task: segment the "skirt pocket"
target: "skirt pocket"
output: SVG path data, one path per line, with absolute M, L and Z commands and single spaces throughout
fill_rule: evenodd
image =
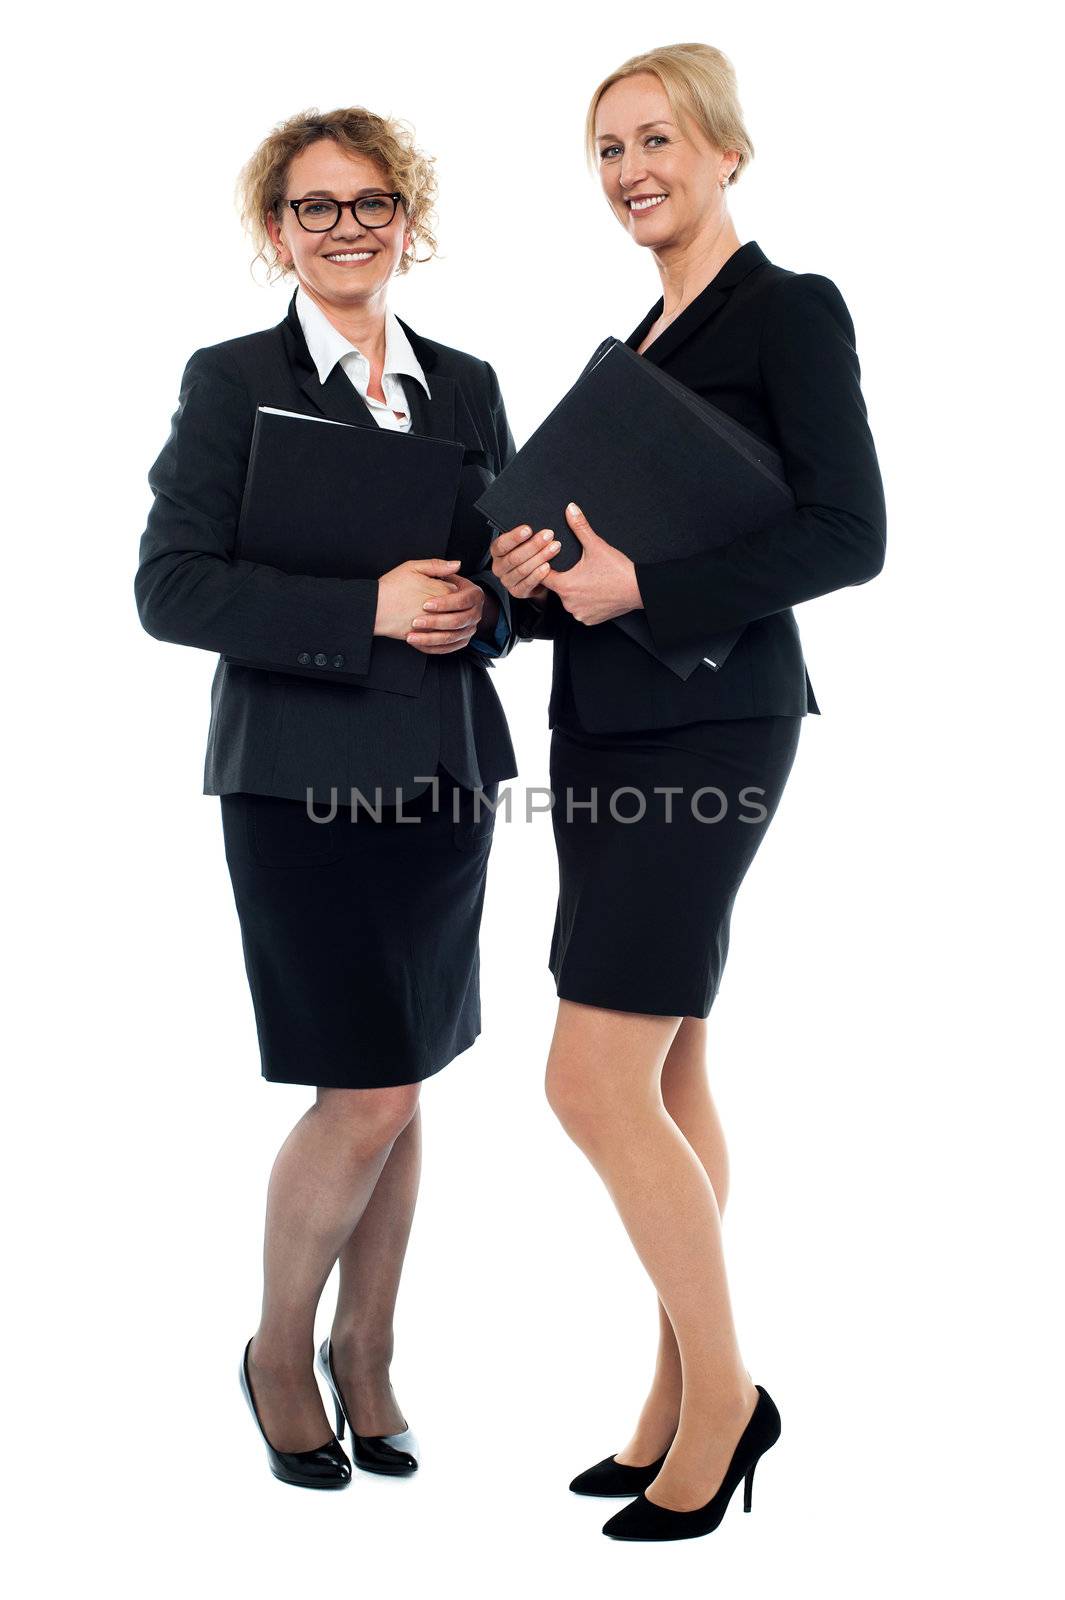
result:
M 456 806 L 453 794 L 446 802 L 457 809 L 457 820 L 453 820 L 453 838 L 457 847 L 464 850 L 487 849 L 491 844 L 494 832 L 495 818 L 494 808 L 498 799 L 498 782 L 493 782 L 477 791 L 459 787 L 454 791 L 459 798 Z M 456 817 L 456 810 L 452 810 L 452 818 Z
M 328 808 L 318 805 L 309 812 L 306 802 L 281 797 L 247 794 L 244 798 L 246 805 L 246 838 L 249 854 L 258 865 L 276 868 L 325 866 L 337 862 L 341 848 L 340 828 L 344 825 L 345 813 L 341 806 L 330 820 L 314 820 L 328 815 Z

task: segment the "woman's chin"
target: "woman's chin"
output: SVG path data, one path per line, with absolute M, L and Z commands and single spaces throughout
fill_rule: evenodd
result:
M 629 237 L 640 247 L 660 250 L 669 248 L 672 242 L 672 235 L 669 229 L 651 229 L 644 226 L 629 227 Z

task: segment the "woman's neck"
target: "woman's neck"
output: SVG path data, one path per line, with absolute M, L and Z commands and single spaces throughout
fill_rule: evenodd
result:
M 740 240 L 730 217 L 726 216 L 714 229 L 703 232 L 691 242 L 667 253 L 654 253 L 661 280 L 663 302 L 662 321 L 671 321 L 707 287 L 728 260 L 740 246 Z
M 303 285 L 303 292 L 313 299 L 328 319 L 369 361 L 372 369 L 379 369 L 383 363 L 386 343 L 385 323 L 387 312 L 387 301 L 385 288 L 369 299 L 345 306 L 324 301 Z

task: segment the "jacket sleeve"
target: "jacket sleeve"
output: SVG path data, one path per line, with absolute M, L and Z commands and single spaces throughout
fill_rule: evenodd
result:
M 815 274 L 797 274 L 781 281 L 772 293 L 759 341 L 759 373 L 795 504 L 767 524 L 726 544 L 697 555 L 656 562 L 636 563 L 636 575 L 650 631 L 659 647 L 700 645 L 723 632 L 848 585 L 862 584 L 880 573 L 885 559 L 886 518 L 883 486 L 864 401 L 852 322 L 843 298 L 831 280 Z
M 567 615 L 557 593 L 549 590 L 545 601 L 511 598 L 511 609 L 514 627 L 517 637 L 524 640 L 555 639 Z
M 557 595 L 549 592 L 546 603 L 514 598 L 490 572 L 487 579 L 479 574 L 476 581 L 485 583 L 500 600 L 501 619 L 505 616 L 509 636 L 505 648 L 499 654 L 507 654 L 519 640 L 553 638 L 558 629 L 560 617 L 566 615 Z M 492 393 L 492 411 L 496 446 L 497 474 L 514 458 L 516 449 L 505 413 L 495 372 L 486 362 Z
M 186 366 L 168 440 L 149 472 L 149 485 L 155 496 L 141 540 L 134 590 L 141 623 L 152 637 L 238 657 L 266 668 L 285 669 L 301 656 L 342 657 L 346 672 L 368 672 L 377 604 L 378 580 L 327 578 L 287 573 L 270 566 L 236 558 L 234 553 L 255 414 L 246 388 L 215 349 L 195 351 Z
M 489 553 L 479 570 L 470 579 L 497 598 L 500 610 L 494 639 L 472 639 L 467 647 L 494 659 L 509 655 L 519 636 L 514 629 L 512 610 L 513 600 L 499 579 L 491 572 L 491 558 Z M 494 459 L 494 475 L 498 475 L 517 452 L 506 415 L 497 375 L 489 363 L 483 362 L 488 381 L 492 428 L 492 448 Z

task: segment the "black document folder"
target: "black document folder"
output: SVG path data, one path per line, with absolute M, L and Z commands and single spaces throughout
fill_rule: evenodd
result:
M 449 555 L 463 559 L 472 552 L 448 549 L 464 451 L 459 442 L 261 407 L 257 408 L 245 491 L 238 525 L 236 557 L 313 577 L 374 578 L 409 559 Z M 373 640 L 370 670 L 366 675 L 286 664 L 284 672 L 413 695 L 419 692 L 426 657 L 403 641 L 379 637 Z M 222 658 L 237 665 L 263 666 L 227 655 Z
M 562 547 L 550 564 L 562 571 L 579 561 L 582 549 L 565 518 L 565 505 L 578 502 L 595 531 L 635 561 L 658 561 L 695 554 L 726 543 L 761 525 L 795 502 L 778 455 L 768 444 L 616 339 L 610 337 L 599 346 L 578 380 L 476 503 L 495 528 L 505 530 L 523 523 L 552 528 Z M 707 640 L 701 649 L 658 651 L 642 610 L 615 618 L 613 623 L 686 680 L 700 663 L 719 669 L 744 628 Z

